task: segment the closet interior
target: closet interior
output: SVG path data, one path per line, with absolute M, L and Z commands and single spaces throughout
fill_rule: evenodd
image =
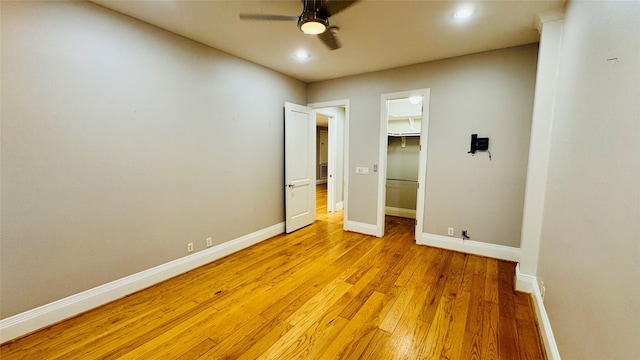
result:
M 386 194 L 385 214 L 395 216 L 410 218 L 415 218 L 418 184 L 418 175 L 422 113 L 422 97 L 405 98 L 388 100 L 387 105 L 388 110 L 387 127 L 388 144 L 387 153 Z

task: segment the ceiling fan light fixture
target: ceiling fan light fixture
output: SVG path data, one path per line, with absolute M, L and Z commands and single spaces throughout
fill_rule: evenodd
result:
M 298 25 L 302 32 L 306 34 L 310 34 L 315 35 L 325 32 L 329 25 L 328 19 L 317 16 L 316 12 L 309 11 L 304 13 L 299 17 Z

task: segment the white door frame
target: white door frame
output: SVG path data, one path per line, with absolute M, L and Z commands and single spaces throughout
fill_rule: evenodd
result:
M 343 185 L 343 224 L 347 224 L 349 219 L 348 214 L 348 185 L 349 181 L 348 177 L 349 161 L 349 125 L 350 103 L 350 99 L 343 99 L 339 100 L 335 100 L 308 104 L 307 106 L 314 109 L 317 109 L 333 107 L 343 107 L 345 110 L 343 134 Z M 329 166 L 335 166 L 337 159 L 330 156 L 338 157 L 335 138 L 335 130 L 334 133 L 334 141 L 332 141 L 332 134 L 330 129 L 329 132 Z M 333 191 L 335 195 L 335 189 L 328 189 L 328 197 L 329 195 L 329 190 Z M 335 180 L 333 185 L 336 185 Z M 322 114 L 321 110 L 318 111 Z
M 380 131 L 378 187 L 377 221 L 376 232 L 376 236 L 380 237 L 384 237 L 385 219 L 386 189 L 387 163 L 388 141 L 387 129 L 388 117 L 388 104 L 387 100 L 417 96 L 423 96 L 422 109 L 422 115 L 420 141 L 420 148 L 418 174 L 418 186 L 416 208 L 415 239 L 419 239 L 423 228 L 425 187 L 426 179 L 427 149 L 429 118 L 429 110 L 430 88 L 425 88 L 421 89 L 412 90 L 381 94 L 380 121 Z

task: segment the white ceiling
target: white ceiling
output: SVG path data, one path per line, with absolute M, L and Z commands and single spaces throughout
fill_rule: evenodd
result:
M 134 1 L 92 0 L 96 3 L 228 53 L 264 66 L 306 82 L 312 82 L 491 50 L 537 42 L 540 34 L 533 28 L 535 15 L 544 10 L 562 7 L 565 0 L 526 1 L 522 0 L 500 1 L 488 1 L 362 0 L 330 18 L 330 24 L 340 27 L 339 39 L 344 47 L 331 52 L 315 35 L 304 35 L 297 27 L 296 22 L 239 20 L 239 13 L 299 15 L 303 4 L 298 0 L 277 1 L 213 0 L 198 1 L 188 0 Z M 465 5 L 474 7 L 474 15 L 466 20 L 455 19 L 452 15 L 458 8 Z M 298 61 L 293 55 L 299 50 L 307 50 L 312 56 L 305 61 Z

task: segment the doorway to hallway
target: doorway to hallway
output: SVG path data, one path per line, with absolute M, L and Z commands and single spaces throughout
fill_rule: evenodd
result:
M 317 201 L 325 201 L 318 210 L 333 213 L 341 218 L 340 223 L 344 224 L 348 218 L 348 194 L 347 190 L 348 176 L 349 99 L 308 104 L 308 106 L 315 109 L 316 113 L 317 133 L 317 146 L 316 150 L 317 166 L 316 171 L 317 175 L 316 183 L 324 186 L 316 188 L 323 193 L 316 196 Z

